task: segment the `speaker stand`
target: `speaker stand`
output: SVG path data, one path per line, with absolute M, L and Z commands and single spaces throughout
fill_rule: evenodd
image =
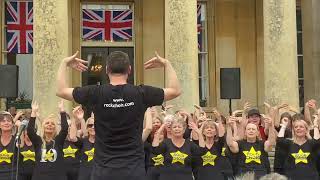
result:
M 229 99 L 229 114 L 231 117 L 232 113 L 232 99 Z

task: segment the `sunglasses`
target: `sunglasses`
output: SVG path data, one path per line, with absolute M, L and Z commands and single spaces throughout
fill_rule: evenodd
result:
M 94 128 L 94 124 L 87 124 L 87 128 Z

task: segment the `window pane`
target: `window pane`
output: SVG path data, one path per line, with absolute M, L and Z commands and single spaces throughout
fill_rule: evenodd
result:
M 299 80 L 299 103 L 300 107 L 304 107 L 304 80 Z
M 297 50 L 299 55 L 302 54 L 303 54 L 303 49 L 302 44 L 303 46 L 302 41 L 302 33 L 298 33 L 297 36 Z
M 297 9 L 296 12 L 296 18 L 297 24 L 296 22 L 297 27 L 297 31 L 302 31 L 302 22 L 301 9 Z
M 303 79 L 304 78 L 303 65 L 303 56 L 298 56 L 298 77 Z
M 198 38 L 198 51 L 199 49 L 198 60 L 199 80 L 199 98 L 200 106 L 203 107 L 207 106 L 209 93 L 208 78 L 208 66 L 207 45 L 207 24 L 206 18 L 207 20 L 206 4 L 204 3 L 198 3 L 197 6 L 197 26 L 198 32 L 197 30 Z
M 87 4 L 83 4 L 82 7 L 82 41 L 104 41 L 127 42 L 132 41 L 133 35 L 133 27 L 134 22 L 133 17 L 134 17 L 132 7 L 131 5 L 109 5 Z

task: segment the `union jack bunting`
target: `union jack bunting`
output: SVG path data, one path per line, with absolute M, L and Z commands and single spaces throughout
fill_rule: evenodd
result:
M 197 26 L 198 42 L 198 50 L 201 51 L 202 51 L 202 30 L 203 26 L 202 28 L 201 17 L 201 10 L 202 6 L 203 5 L 199 4 L 197 6 Z
M 82 40 L 96 40 L 119 41 L 127 41 L 132 39 L 133 27 L 133 14 L 132 10 L 98 10 L 82 9 Z
M 6 34 L 7 50 L 9 53 L 26 54 L 33 54 L 33 2 L 31 1 L 6 1 L 6 11 L 5 9 L 6 17 L 6 26 L 7 24 Z

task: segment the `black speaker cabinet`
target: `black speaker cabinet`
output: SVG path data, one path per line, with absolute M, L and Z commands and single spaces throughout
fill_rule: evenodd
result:
M 14 65 L 0 65 L 0 97 L 3 98 L 16 98 L 18 95 L 18 74 L 19 70 L 18 66 Z
M 223 99 L 241 99 L 241 89 L 240 72 L 240 68 L 221 68 L 220 71 L 220 98 Z

